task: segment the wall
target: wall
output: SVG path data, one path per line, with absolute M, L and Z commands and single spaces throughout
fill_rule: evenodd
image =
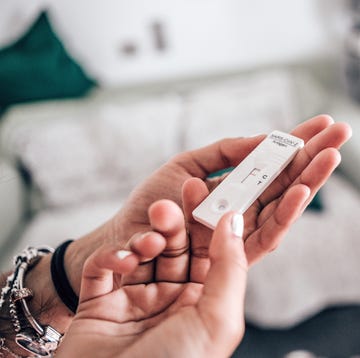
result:
M 338 22 L 343 23 L 343 1 L 315 0 L 290 1 L 284 0 L 191 0 L 151 0 L 131 0 L 78 1 L 64 0 L 60 1 L 36 0 L 29 2 L 22 0 L 4 1 L 0 2 L 0 44 L 14 38 L 36 13 L 41 7 L 48 6 L 51 10 L 51 15 L 55 28 L 71 53 L 83 64 L 88 71 L 106 85 L 117 85 L 216 73 L 249 68 L 260 65 L 312 59 L 329 55 L 337 48 Z M 160 37 L 163 41 L 163 47 L 156 46 L 154 24 L 160 25 Z

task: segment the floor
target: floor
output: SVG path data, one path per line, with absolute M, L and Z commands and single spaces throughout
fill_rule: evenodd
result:
M 241 344 L 235 352 L 233 358 L 321 358 L 360 358 L 360 305 L 327 308 L 315 316 L 292 328 L 287 330 L 263 330 L 248 323 L 244 338 Z M 302 355 L 299 351 L 305 351 Z

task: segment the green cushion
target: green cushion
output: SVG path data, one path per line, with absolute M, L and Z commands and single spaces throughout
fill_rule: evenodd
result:
M 18 40 L 14 43 L 0 50 L 0 108 L 16 103 L 28 101 L 57 98 L 75 97 L 84 95 L 88 90 L 94 86 L 94 81 L 89 78 L 75 61 L 71 58 L 58 38 L 52 29 L 46 12 L 43 12 L 27 32 Z

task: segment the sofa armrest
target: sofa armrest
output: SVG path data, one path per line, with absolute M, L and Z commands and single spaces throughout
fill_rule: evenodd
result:
M 356 186 L 360 191 L 360 165 L 359 167 L 360 159 L 360 104 L 353 101 L 346 97 L 338 96 L 337 101 L 334 100 L 329 112 L 333 116 L 336 121 L 344 121 L 350 124 L 352 128 L 353 136 L 341 149 L 342 160 L 340 165 L 340 169 L 343 174 L 345 174 L 346 178 Z
M 353 184 L 360 190 L 360 165 L 359 167 L 360 159 L 360 110 L 356 117 L 352 118 L 346 118 L 346 120 L 351 126 L 353 131 L 353 135 L 349 142 L 345 144 L 341 151 L 342 157 L 342 161 L 340 167 L 342 171 Z
M 1 262 L 3 262 L 4 257 L 13 244 L 15 244 L 14 240 L 16 240 L 16 234 L 20 228 L 24 214 L 25 202 L 25 189 L 21 177 L 15 168 L 8 162 L 0 158 L 0 228 L 1 226 L 0 235 L 0 254 Z

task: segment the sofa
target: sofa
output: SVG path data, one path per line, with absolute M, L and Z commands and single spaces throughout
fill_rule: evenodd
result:
M 344 148 L 342 165 L 321 191 L 316 205 L 305 212 L 303 216 L 294 226 L 279 249 L 250 269 L 246 309 L 247 319 L 263 327 L 289 327 L 326 307 L 337 304 L 360 303 L 360 290 L 358 284 L 360 265 L 357 255 L 358 240 L 360 229 L 357 211 L 360 203 L 359 160 L 359 107 L 346 96 L 330 89 L 314 73 L 314 66 L 298 65 L 285 68 L 264 69 L 225 76 L 160 85 L 123 89 L 95 88 L 83 97 L 74 99 L 50 100 L 19 104 L 9 107 L 0 120 L 1 161 L 0 168 L 1 228 L 0 237 L 1 269 L 9 267 L 12 255 L 27 245 L 56 245 L 68 238 L 77 238 L 91 230 L 116 213 L 133 187 L 174 154 L 210 143 L 223 137 L 252 135 L 278 129 L 288 131 L 299 122 L 319 112 L 331 113 L 336 120 L 348 120 L 354 129 L 354 137 Z

